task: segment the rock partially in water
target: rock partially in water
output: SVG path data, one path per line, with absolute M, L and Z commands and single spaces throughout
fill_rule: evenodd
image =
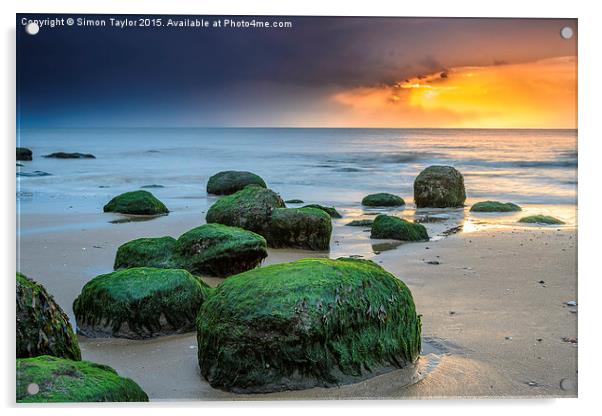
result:
M 418 208 L 427 207 L 441 208 L 454 207 L 463 207 L 466 197 L 463 176 L 459 171 L 450 166 L 430 166 L 422 171 L 417 177 L 414 182 L 414 200 Z
M 16 160 L 21 161 L 31 161 L 32 159 L 33 154 L 31 150 L 27 148 L 23 147 L 17 147 L 16 150 Z
M 211 290 L 205 283 L 185 270 L 179 269 L 165 269 L 141 267 L 121 270 L 95 277 L 86 284 L 74 302 L 73 308 L 77 323 L 78 332 L 90 337 L 116 337 L 138 339 L 191 331 L 194 327 L 194 320 L 200 307 L 207 298 Z
M 51 355 L 79 361 L 81 357 L 78 341 L 69 322 L 68 317 L 43 286 L 20 273 L 16 273 L 16 358 L 24 358 L 45 355 Z
M 335 207 L 330 207 L 324 206 L 317 204 L 311 204 L 303 207 L 304 208 L 314 208 L 319 209 L 329 214 L 331 218 L 342 218 L 342 215 L 337 211 Z
M 513 212 L 522 211 L 521 207 L 513 203 L 509 202 L 505 203 L 497 201 L 482 201 L 473 205 L 470 210 L 472 212 Z
M 332 225 L 330 216 L 324 211 L 316 208 L 276 208 L 272 213 L 269 232 L 267 237 L 268 243 L 271 247 L 279 248 L 286 247 L 313 250 L 328 250 L 332 231 Z
M 565 224 L 565 222 L 561 220 L 551 216 L 543 215 L 533 215 L 527 216 L 522 218 L 517 221 L 520 223 L 539 224 L 554 225 L 558 225 Z
M 141 190 L 136 191 L 127 192 L 117 196 L 112 199 L 103 208 L 104 212 L 112 212 L 137 215 L 156 215 L 169 213 L 168 208 L 150 192 Z
M 410 290 L 398 279 L 371 261 L 346 258 L 337 260 L 325 259 L 305 259 L 290 263 L 273 265 L 252 270 L 227 279 L 201 307 L 197 320 L 198 356 L 201 373 L 212 387 L 234 392 L 255 393 L 334 386 L 359 381 L 415 362 L 421 350 L 421 325 Z
M 22 172 L 20 171 L 16 173 L 16 176 L 19 177 L 38 177 L 51 176 L 51 174 L 43 171 L 35 170 L 37 171 L 29 172 Z
M 257 233 L 265 237 L 269 235 L 269 227 L 273 210 L 277 208 L 285 208 L 285 204 L 281 197 L 273 191 L 256 185 L 250 185 L 231 195 L 226 196 L 218 200 L 211 206 L 206 215 L 206 219 L 207 223 L 216 223 L 243 228 Z
M 188 231 L 179 237 L 174 247 L 174 260 L 178 267 L 183 268 L 195 274 L 207 274 L 215 276 L 225 277 L 252 269 L 260 265 L 263 259 L 267 257 L 267 244 L 265 239 L 260 235 L 244 229 L 218 224 L 206 224 Z
M 366 227 L 370 227 L 372 226 L 374 221 L 372 220 L 367 219 L 363 220 L 354 220 L 344 225 L 349 226 Z
M 222 171 L 210 177 L 207 184 L 207 193 L 219 195 L 230 195 L 245 188 L 247 185 L 255 185 L 263 188 L 267 188 L 265 181 L 259 176 L 253 173 L 245 171 Z
M 68 159 L 93 159 L 97 158 L 94 155 L 90 154 L 74 152 L 73 153 L 63 152 L 57 152 L 42 156 L 45 158 Z
M 367 206 L 384 206 L 382 207 L 400 206 L 405 205 L 405 201 L 399 196 L 388 193 L 377 193 L 365 196 L 362 201 L 362 205 Z
M 108 366 L 85 361 L 74 361 L 46 355 L 34 358 L 17 359 L 16 366 L 16 399 L 18 403 L 57 403 L 74 402 L 78 403 L 89 402 L 149 402 L 148 396 L 133 380 L 119 376 L 115 370 Z M 40 391 L 30 391 L 36 388 Z
M 143 189 L 155 189 L 164 188 L 164 186 L 163 185 L 155 184 L 151 184 L 149 185 L 144 185 L 140 187 Z
M 385 215 L 378 215 L 375 219 L 372 227 L 371 238 L 380 239 L 393 239 L 403 241 L 427 241 L 429 238 L 426 228 L 421 224 L 411 222 L 397 217 Z
M 301 204 L 305 202 L 304 201 L 299 199 L 289 199 L 291 200 L 286 200 L 285 203 L 297 204 Z

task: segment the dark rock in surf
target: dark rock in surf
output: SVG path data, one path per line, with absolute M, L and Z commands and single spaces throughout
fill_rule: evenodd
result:
M 450 166 L 430 166 L 422 171 L 417 177 L 414 182 L 414 200 L 418 208 L 427 207 L 441 208 L 454 207 L 463 207 L 466 197 L 463 176 L 459 171 Z

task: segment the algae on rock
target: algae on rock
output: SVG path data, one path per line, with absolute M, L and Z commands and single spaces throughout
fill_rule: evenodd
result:
M 422 224 L 410 222 L 400 218 L 381 214 L 376 217 L 372 226 L 371 234 L 371 238 L 380 239 L 394 239 L 404 241 L 427 241 L 429 238 L 426 228 Z
M 332 231 L 332 225 L 331 218 L 325 211 L 314 208 L 276 208 L 272 213 L 268 238 L 269 245 L 276 248 L 285 247 L 314 250 L 328 250 Z
M 259 268 L 232 277 L 217 287 L 215 292 L 202 306 L 197 319 L 198 356 L 201 373 L 213 387 L 236 392 L 263 392 L 333 386 L 360 380 L 413 363 L 418 357 L 421 347 L 421 330 L 420 317 L 416 313 L 413 298 L 405 284 L 371 261 L 345 258 L 336 260 L 326 259 L 307 259 Z
M 222 195 L 229 195 L 243 189 L 249 185 L 254 185 L 267 188 L 265 181 L 259 176 L 253 173 L 244 171 L 222 171 L 210 177 L 207 184 L 207 192 L 211 194 Z
M 450 166 L 430 166 L 423 170 L 417 177 L 414 182 L 414 200 L 418 208 L 427 207 L 439 208 L 456 207 L 463 207 L 466 197 L 463 176 L 459 171 Z
M 167 214 L 169 211 L 166 206 L 151 193 L 143 190 L 136 190 L 138 191 L 127 192 L 119 195 L 110 200 L 103 208 L 103 212 L 113 212 L 136 215 L 154 215 Z
M 470 212 L 513 212 L 522 211 L 521 207 L 513 203 L 509 202 L 505 203 L 497 201 L 483 201 L 475 203 L 471 208 Z

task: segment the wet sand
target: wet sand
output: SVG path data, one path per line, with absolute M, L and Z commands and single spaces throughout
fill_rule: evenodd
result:
M 155 400 L 257 400 L 300 399 L 525 396 L 577 396 L 577 344 L 563 341 L 564 337 L 577 338 L 577 307 L 567 307 L 563 302 L 576 300 L 576 227 L 486 227 L 477 231 L 459 233 L 437 241 L 403 244 L 392 250 L 382 251 L 373 247 L 365 230 L 342 226 L 351 218 L 335 221 L 331 256 L 357 254 L 375 261 L 404 281 L 412 291 L 419 312 L 423 315 L 424 354 L 418 364 L 418 383 L 406 387 L 407 375 L 401 369 L 355 384 L 334 388 L 275 393 L 264 395 L 237 395 L 213 389 L 200 377 L 196 357 L 196 338 L 194 333 L 140 341 L 117 339 L 90 339 L 80 336 L 83 358 L 110 365 L 123 375 L 133 378 Z M 120 216 L 91 214 L 22 215 L 21 221 L 25 231 L 20 238 L 19 270 L 44 284 L 74 322 L 71 304 L 86 282 L 98 274 L 111 271 L 116 248 L 128 240 L 145 236 L 178 235 L 202 223 L 202 213 L 177 212 L 145 222 L 109 223 Z M 267 264 L 329 254 L 290 250 L 270 250 Z M 217 285 L 222 279 L 206 278 L 208 284 Z M 67 227 L 63 224 L 79 224 Z

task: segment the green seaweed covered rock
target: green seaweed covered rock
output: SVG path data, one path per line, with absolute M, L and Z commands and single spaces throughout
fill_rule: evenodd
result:
M 373 222 L 371 233 L 371 238 L 380 239 L 392 239 L 404 241 L 421 241 L 428 240 L 429 238 L 426 228 L 421 224 L 411 222 L 397 217 L 384 215 L 378 215 Z
M 138 191 L 127 192 L 117 196 L 112 199 L 103 208 L 104 212 L 113 212 L 136 215 L 156 215 L 167 214 L 169 211 L 166 206 L 151 193 L 143 190 L 136 190 Z
M 178 268 L 173 261 L 173 251 L 177 241 L 173 237 L 167 237 L 149 238 L 141 238 L 130 241 L 120 246 L 117 251 L 114 266 L 114 270 L 125 268 L 145 267 L 162 268 Z
M 393 206 L 400 206 L 405 204 L 405 201 L 399 196 L 388 193 L 377 193 L 368 195 L 362 199 L 362 205 L 367 206 L 382 206 L 386 207 Z
M 77 402 L 149 402 L 148 396 L 135 382 L 128 378 L 120 377 L 115 370 L 108 366 L 85 361 L 73 361 L 46 355 L 33 358 L 17 359 L 16 366 L 16 398 L 18 403 L 54 403 Z
M 554 217 L 545 215 L 534 215 L 528 216 L 522 218 L 517 222 L 524 223 L 539 224 L 554 225 L 558 225 L 565 224 L 565 222 Z
M 254 173 L 243 171 L 222 171 L 210 177 L 207 184 L 207 192 L 211 194 L 222 195 L 229 195 L 241 190 L 249 185 L 256 185 L 267 189 L 267 186 L 263 179 Z
M 207 212 L 206 219 L 207 223 L 217 223 L 241 228 L 255 232 L 265 237 L 268 233 L 269 225 L 272 212 L 275 208 L 284 208 L 285 204 L 281 197 L 273 191 L 256 185 L 250 185 L 231 195 L 223 197 L 214 203 Z
M 51 355 L 79 361 L 81 356 L 77 338 L 69 322 L 68 317 L 43 286 L 20 273 L 16 273 L 16 358 L 24 358 L 45 355 Z
M 463 176 L 459 171 L 450 166 L 430 166 L 422 171 L 417 177 L 414 182 L 414 200 L 418 208 L 427 207 L 441 208 L 454 207 L 463 207 L 466 197 Z
M 515 204 L 509 202 L 505 203 L 497 201 L 482 201 L 472 205 L 470 212 L 514 212 L 521 211 L 521 207 Z
M 174 248 L 174 259 L 179 268 L 183 268 L 195 274 L 208 274 L 216 276 L 227 276 L 240 273 L 257 267 L 267 255 L 267 242 L 261 235 L 240 228 L 217 224 L 206 224 L 186 232 L 178 238 Z
M 315 208 L 323 211 L 329 214 L 331 218 L 342 218 L 342 215 L 337 211 L 335 207 L 330 207 L 324 206 L 317 204 L 311 204 L 303 207 L 304 208 Z
M 365 219 L 361 220 L 354 220 L 344 225 L 347 225 L 345 226 L 362 227 L 370 227 L 372 226 L 374 221 L 369 219 Z
M 213 387 L 236 392 L 266 392 L 309 388 L 317 386 L 331 386 L 358 381 L 415 362 L 421 348 L 421 326 L 410 291 L 402 282 L 371 261 L 352 259 L 304 259 L 298 261 L 259 268 L 231 277 L 219 286 L 216 291 L 202 306 L 197 319 L 198 356 L 201 373 Z
M 211 290 L 207 285 L 185 270 L 179 269 L 162 269 L 142 267 L 122 270 L 98 276 L 88 282 L 74 302 L 73 307 L 79 332 L 89 337 L 117 337 L 137 339 L 169 334 L 186 332 L 193 329 L 195 315 Z
M 316 208 L 276 208 L 272 214 L 268 239 L 270 246 L 277 248 L 286 247 L 313 250 L 328 250 L 332 231 L 332 225 L 330 216 L 324 211 Z

